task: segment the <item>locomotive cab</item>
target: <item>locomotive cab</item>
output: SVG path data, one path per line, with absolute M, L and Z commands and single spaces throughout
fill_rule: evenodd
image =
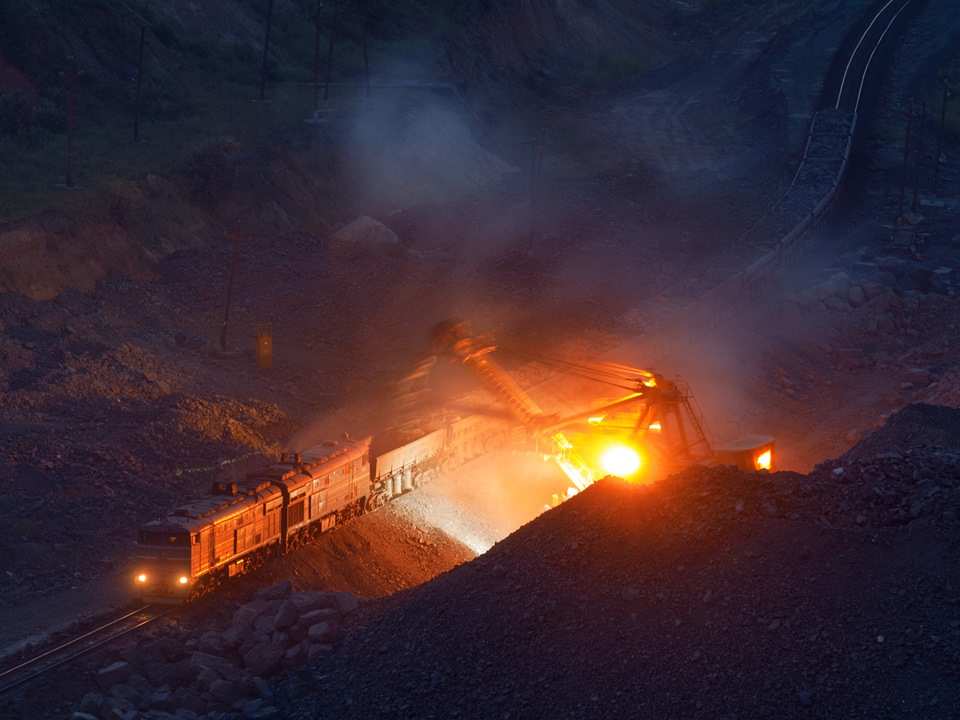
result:
M 188 529 L 174 524 L 154 522 L 141 527 L 137 540 L 137 562 L 133 577 L 135 596 L 147 602 L 174 602 L 186 600 L 192 590 L 193 582 L 191 571 L 191 549 L 195 541 Z

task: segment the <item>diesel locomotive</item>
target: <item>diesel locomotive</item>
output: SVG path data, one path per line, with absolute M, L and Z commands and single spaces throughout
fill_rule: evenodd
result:
M 147 602 L 183 602 L 210 591 L 228 578 L 251 570 L 273 556 L 287 553 L 361 514 L 378 509 L 391 500 L 422 485 L 443 469 L 451 467 L 510 442 L 510 433 L 503 424 L 481 416 L 472 416 L 447 423 L 444 427 L 401 442 L 380 438 L 352 439 L 346 436 L 335 442 L 323 443 L 297 453 L 283 453 L 277 461 L 237 481 L 215 482 L 207 496 L 183 504 L 166 515 L 140 526 L 136 543 L 135 596 Z

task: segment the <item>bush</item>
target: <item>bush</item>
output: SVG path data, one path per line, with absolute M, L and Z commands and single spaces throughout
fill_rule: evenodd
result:
M 33 103 L 30 97 L 25 92 L 20 91 L 10 94 L 0 93 L 0 133 L 13 136 L 17 135 L 24 131 L 30 123 Z
M 189 160 L 183 173 L 188 196 L 191 201 L 201 205 L 212 205 L 229 195 L 234 190 L 234 173 L 226 156 L 226 143 L 214 141 L 194 153 Z

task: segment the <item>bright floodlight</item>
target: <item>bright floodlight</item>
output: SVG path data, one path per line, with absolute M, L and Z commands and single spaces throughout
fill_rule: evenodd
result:
M 772 456 L 772 452 L 768 450 L 758 456 L 756 460 L 756 465 L 757 469 L 764 469 L 768 470 L 771 469 Z
M 602 455 L 600 461 L 604 472 L 613 475 L 626 478 L 636 473 L 641 464 L 641 459 L 637 452 L 633 449 L 627 446 L 621 445 L 617 445 L 606 450 Z

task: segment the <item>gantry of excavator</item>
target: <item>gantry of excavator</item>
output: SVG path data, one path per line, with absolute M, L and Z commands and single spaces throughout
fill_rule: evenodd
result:
M 648 467 L 673 468 L 715 460 L 716 456 L 688 389 L 655 373 L 612 363 L 572 363 L 551 361 L 561 370 L 626 390 L 628 394 L 614 399 L 595 400 L 587 410 L 564 417 L 543 412 L 536 402 L 514 381 L 492 356 L 497 347 L 490 338 L 473 335 L 468 322 L 448 321 L 435 326 L 433 336 L 435 351 L 468 368 L 486 389 L 503 402 L 545 456 L 553 457 L 579 492 L 605 474 L 624 475 L 634 473 L 604 466 L 604 459 L 633 450 Z

